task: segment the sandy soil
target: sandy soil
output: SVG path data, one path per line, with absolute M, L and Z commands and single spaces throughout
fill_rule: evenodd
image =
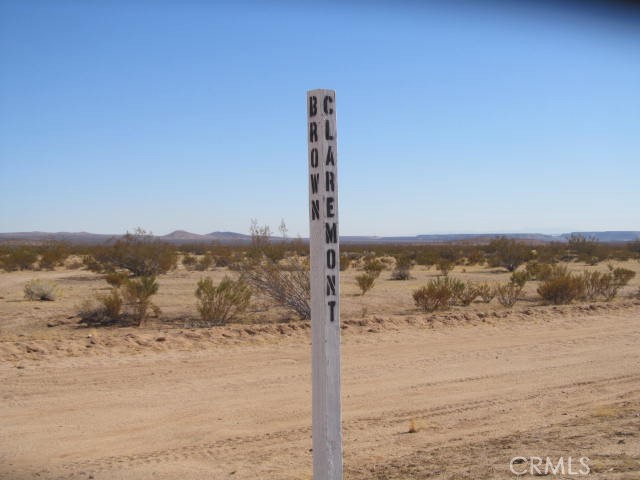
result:
M 104 280 L 85 271 L 64 271 L 0 274 L 0 479 L 311 479 L 310 397 L 310 343 L 308 327 L 258 302 L 245 320 L 255 322 L 210 329 L 183 328 L 195 311 L 193 289 L 199 273 L 177 271 L 163 278 L 158 303 L 165 313 L 148 327 L 91 330 L 76 327 L 75 311 L 82 298 L 105 289 Z M 428 316 L 413 309 L 409 292 L 435 272 L 418 270 L 414 281 L 396 282 L 381 279 L 370 295 L 358 297 L 349 272 L 343 280 L 343 411 L 345 479 L 517 479 L 508 469 L 511 457 L 589 457 L 589 476 L 548 476 L 556 478 L 640 479 L 640 302 L 626 296 L 612 303 L 579 304 L 559 307 L 540 306 L 531 298 L 510 309 L 484 303 Z M 21 299 L 22 284 L 33 276 L 56 278 L 65 290 L 57 302 L 26 302 Z M 458 275 L 504 279 L 506 275 L 479 269 Z M 418 432 L 407 433 L 413 421 Z M 213 272 L 218 279 L 227 272 Z M 637 277 L 629 288 L 637 289 Z

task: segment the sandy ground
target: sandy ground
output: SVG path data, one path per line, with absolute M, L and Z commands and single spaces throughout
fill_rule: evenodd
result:
M 255 322 L 210 329 L 189 329 L 180 324 L 196 313 L 192 289 L 200 273 L 177 271 L 163 278 L 158 301 L 164 315 L 145 328 L 78 329 L 74 315 L 82 297 L 104 290 L 105 282 L 87 271 L 0 273 L 0 479 L 311 479 L 310 342 L 308 327 L 257 302 L 245 321 Z M 350 271 L 343 278 L 343 404 L 345 479 L 517 479 L 508 469 L 513 456 L 565 459 L 589 458 L 590 475 L 549 475 L 554 478 L 640 479 L 640 302 L 625 295 L 615 302 L 548 307 L 526 299 L 511 309 L 481 304 L 426 316 L 412 307 L 410 291 L 435 272 L 417 270 L 415 281 L 395 282 L 381 278 L 370 294 L 356 297 Z M 57 302 L 26 302 L 21 299 L 22 284 L 31 277 L 57 278 L 65 292 Z M 456 274 L 503 280 L 507 275 L 480 269 Z M 418 432 L 407 433 L 413 421 Z M 628 290 L 637 289 L 637 277 Z M 219 279 L 227 272 L 213 272 Z

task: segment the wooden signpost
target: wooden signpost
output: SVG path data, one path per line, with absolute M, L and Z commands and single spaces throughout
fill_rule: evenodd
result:
M 335 91 L 319 89 L 307 92 L 309 187 L 311 291 L 312 355 L 312 424 L 314 480 L 342 480 L 341 389 L 340 384 L 340 339 L 339 260 L 337 149 L 336 110 Z

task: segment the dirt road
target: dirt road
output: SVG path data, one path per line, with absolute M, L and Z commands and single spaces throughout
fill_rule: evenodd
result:
M 345 479 L 461 479 L 516 478 L 508 469 L 513 456 L 589 457 L 590 475 L 582 478 L 640 479 L 640 305 L 635 305 L 589 313 L 574 310 L 560 314 L 548 308 L 529 318 L 504 318 L 481 324 L 430 328 L 423 323 L 383 327 L 355 334 L 346 331 L 343 341 L 343 400 Z M 51 358 L 19 365 L 7 362 L 0 365 L 0 478 L 5 479 L 311 479 L 310 397 L 310 345 L 308 331 L 277 341 L 212 346 L 205 349 L 168 350 L 146 354 Z M 419 431 L 407 433 L 412 420 Z

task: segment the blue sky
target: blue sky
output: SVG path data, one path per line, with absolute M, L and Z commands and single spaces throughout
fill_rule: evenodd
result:
M 638 13 L 542 7 L 534 3 L 442 1 L 424 2 L 356 2 L 54 1 L 0 1 L 0 231 L 82 231 L 117 234 L 141 226 L 159 235 L 180 228 L 198 233 L 220 230 L 247 232 L 252 217 L 275 228 L 284 217 L 292 235 L 308 233 L 305 96 L 308 89 L 329 88 L 337 91 L 341 234 L 394 235 L 453 232 L 560 232 L 576 230 L 640 229 L 640 17 Z

